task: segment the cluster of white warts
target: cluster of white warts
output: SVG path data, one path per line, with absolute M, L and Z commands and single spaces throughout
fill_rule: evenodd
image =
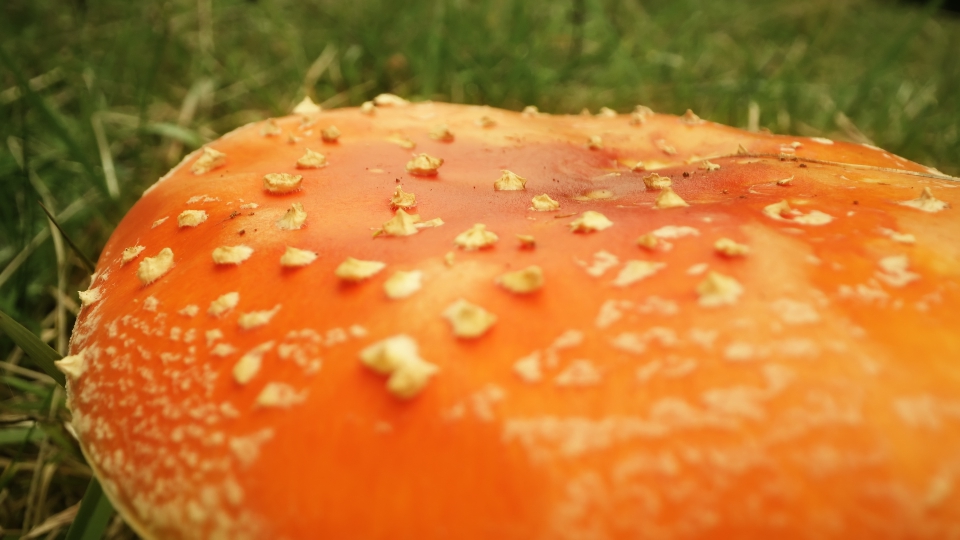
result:
M 438 218 L 425 221 L 406 211 L 416 205 L 416 196 L 398 186 L 390 201 L 395 210 L 394 217 L 375 230 L 374 235 L 409 236 L 444 223 Z M 475 304 L 459 299 L 442 312 L 456 337 L 471 339 L 482 336 L 495 324 L 497 317 Z M 401 397 L 413 397 L 437 370 L 433 365 L 421 360 L 398 364 L 418 367 L 388 370 L 363 360 L 375 370 L 391 374 L 390 391 Z M 713 307 L 735 304 L 744 288 L 734 278 L 711 271 L 696 289 L 701 307 Z M 535 265 L 497 277 L 496 282 L 512 294 L 527 294 L 539 290 L 545 284 L 542 270 Z M 806 214 L 792 209 L 787 200 L 764 207 L 763 214 L 772 219 L 806 225 L 824 225 L 834 218 L 815 209 Z M 397 271 L 384 283 L 385 295 L 394 300 L 410 297 L 422 288 L 423 273 L 419 271 Z M 144 285 L 154 282 L 174 267 L 174 252 L 165 247 L 152 257 L 144 257 L 137 270 L 137 276 Z M 690 206 L 672 188 L 672 180 L 654 173 L 643 178 L 646 189 L 659 191 L 653 208 L 666 209 Z M 343 281 L 356 282 L 367 280 L 387 268 L 383 262 L 360 260 L 348 257 L 334 271 Z M 478 223 L 455 237 L 454 245 L 468 251 L 490 248 L 500 239 L 498 235 Z M 628 286 L 660 271 L 666 264 L 632 260 L 626 262 L 612 284 L 619 287 Z M 270 173 L 263 176 L 263 189 L 271 194 L 282 195 L 302 190 L 302 176 L 288 173 Z M 216 247 L 210 255 L 216 265 L 238 265 L 251 258 L 255 249 L 241 244 Z M 597 211 L 585 211 L 568 224 L 574 233 L 591 233 L 604 230 L 615 224 Z M 205 174 L 226 164 L 227 154 L 205 146 L 191 168 L 195 175 Z M 407 162 L 406 170 L 413 175 L 436 176 L 444 160 L 422 153 Z M 292 268 L 307 266 L 318 258 L 315 252 L 288 246 L 280 259 L 281 266 Z M 294 203 L 276 223 L 280 230 L 297 230 L 304 226 L 308 216 L 301 203 Z M 272 309 L 241 314 L 237 322 L 243 330 L 265 325 L 281 309 L 279 304 Z M 526 190 L 527 179 L 504 169 L 492 185 L 497 192 Z M 907 271 L 906 261 L 889 262 L 884 259 L 885 279 L 903 284 L 917 275 Z M 945 209 L 946 204 L 934 198 L 928 187 L 920 198 L 901 203 L 930 213 Z M 714 245 L 718 253 L 730 257 L 746 256 L 750 248 L 727 238 L 719 238 Z M 185 210 L 176 217 L 179 228 L 192 228 L 202 225 L 208 217 L 204 210 Z M 234 374 L 239 382 L 257 370 L 260 355 L 247 353 L 236 365 Z M 295 165 L 300 169 L 320 168 L 329 165 L 323 153 L 308 149 Z M 559 210 L 560 204 L 546 193 L 532 197 L 530 211 L 547 212 Z M 214 301 L 208 311 L 217 317 L 236 306 L 236 293 L 228 293 Z M 669 244 L 655 232 L 639 237 L 637 244 L 652 250 Z M 145 247 L 138 245 L 123 250 L 121 265 L 127 264 L 140 256 Z M 406 102 L 395 96 L 384 95 L 373 101 L 375 106 L 404 106 Z M 455 138 L 444 124 L 431 131 L 430 137 L 447 143 Z M 100 289 L 80 292 L 81 304 L 88 305 L 100 299 Z M 305 101 L 294 112 L 306 118 L 320 109 Z M 268 121 L 261 131 L 264 136 L 276 136 L 283 132 L 275 122 Z M 324 142 L 335 142 L 341 133 L 334 125 L 323 130 Z M 386 348 L 386 343 L 405 342 L 413 338 L 396 336 L 374 344 Z M 701 124 L 701 120 L 689 111 L 681 120 L 688 125 Z M 290 393 L 273 388 L 266 394 L 291 401 Z M 593 135 L 586 145 L 592 149 L 602 148 L 602 139 Z M 61 364 L 74 373 L 81 371 L 75 358 Z M 602 256 L 587 273 L 602 272 L 604 261 Z M 517 235 L 522 244 L 532 246 L 535 242 L 532 237 Z M 477 125 L 492 127 L 496 123 L 485 116 Z M 718 165 L 705 161 L 702 168 L 711 171 L 719 169 Z M 633 115 L 643 121 L 650 113 L 639 110 Z M 207 201 L 209 197 L 199 196 L 187 202 Z M 167 220 L 163 218 L 154 223 L 154 228 Z M 538 114 L 528 108 L 524 115 Z M 397 139 L 398 145 L 410 141 Z

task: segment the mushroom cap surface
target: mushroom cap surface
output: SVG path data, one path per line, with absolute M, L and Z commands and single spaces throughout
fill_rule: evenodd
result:
M 575 539 L 682 538 L 942 538 L 960 527 L 960 384 L 960 183 L 933 170 L 866 145 L 757 133 L 672 115 L 556 116 L 466 106 L 384 100 L 374 108 L 326 110 L 242 127 L 193 154 L 146 192 L 117 228 L 102 254 L 75 329 L 67 363 L 69 403 L 84 452 L 116 507 L 145 538 Z M 411 174 L 406 164 L 423 153 L 443 160 L 435 175 Z M 324 154 L 326 167 L 297 168 L 307 149 Z M 514 190 L 494 189 L 504 170 L 526 180 Z M 400 209 L 390 203 L 398 187 L 415 195 Z M 321 130 L 334 124 L 341 134 L 333 144 L 321 142 Z M 649 190 L 643 179 L 655 172 L 671 181 Z M 441 124 L 455 139 L 429 136 Z

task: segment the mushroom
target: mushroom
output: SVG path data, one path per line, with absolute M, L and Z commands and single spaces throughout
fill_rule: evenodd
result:
M 297 141 L 261 136 L 259 125 L 246 126 L 196 152 L 147 191 L 118 226 L 100 257 L 95 280 L 85 294 L 67 360 L 68 399 L 83 451 L 115 506 L 143 538 L 545 538 L 795 538 L 948 537 L 960 524 L 960 342 L 955 315 L 960 306 L 960 191 L 956 179 L 865 145 L 747 132 L 696 119 L 638 110 L 630 115 L 564 116 L 382 98 L 356 108 L 317 111 L 318 123 L 337 126 L 343 137 L 323 147 L 326 167 L 302 167 L 302 158 L 322 147 L 318 136 Z M 504 170 L 524 180 L 522 189 L 495 189 Z M 301 120 L 296 114 L 268 124 L 293 133 Z M 416 154 L 387 140 L 403 132 L 416 144 Z M 409 234 L 370 234 L 397 219 Z M 442 122 L 456 139 L 437 138 L 432 130 Z M 602 132 L 603 146 L 583 142 Z

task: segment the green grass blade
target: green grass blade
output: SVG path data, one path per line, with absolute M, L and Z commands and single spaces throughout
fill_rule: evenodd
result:
M 101 540 L 114 512 L 112 505 L 103 492 L 98 480 L 94 477 L 89 484 L 76 517 L 67 534 L 67 540 Z M 61 385 L 65 385 L 65 377 L 55 366 L 53 362 L 59 359 L 60 355 L 27 329 L 0 311 L 0 329 L 5 333 L 36 363 L 49 375 Z M 5 430 L 6 437 L 0 437 L 4 442 L 26 444 L 34 431 L 34 427 L 25 433 L 15 430 Z
M 0 429 L 0 446 L 17 445 L 22 445 L 30 442 L 37 443 L 42 440 L 44 436 L 44 432 L 39 429 L 34 429 L 34 427 L 14 427 L 10 428 Z
M 932 0 L 921 10 L 913 15 L 912 19 L 898 36 L 888 42 L 886 50 L 877 55 L 872 65 L 862 77 L 860 83 L 848 104 L 845 111 L 851 116 L 855 116 L 867 101 L 867 97 L 870 91 L 875 88 L 877 79 L 892 65 L 896 65 L 899 59 L 908 49 L 909 43 L 922 31 L 925 24 L 937 14 L 944 0 Z
M 6 376 L 0 376 L 0 383 L 5 384 L 15 389 L 24 394 L 31 394 L 37 397 L 43 398 L 47 397 L 50 392 L 50 388 L 35 384 L 16 377 Z
M 26 449 L 30 441 L 25 439 L 21 443 L 17 452 L 11 460 L 10 464 L 6 468 L 0 476 L 0 491 L 7 488 L 7 487 L 14 478 L 17 472 L 18 464 L 21 463 Z M 37 425 L 35 424 L 29 428 L 30 433 L 37 429 Z M 30 435 L 26 438 L 29 439 Z
M 431 30 L 428 36 L 425 56 L 427 60 L 425 64 L 422 86 L 422 94 L 429 99 L 437 92 L 442 68 L 441 55 L 443 44 L 446 0 L 435 0 L 433 8 L 433 22 L 430 26 Z
M 0 330 L 9 336 L 34 362 L 39 367 L 59 384 L 65 386 L 65 377 L 53 363 L 63 357 L 44 343 L 34 334 L 0 310 Z
M 183 143 L 194 148 L 201 146 L 204 141 L 195 131 L 174 124 L 161 122 L 147 124 L 142 130 L 146 133 L 155 134 L 175 140 Z
M 50 222 L 58 229 L 62 236 L 69 246 L 80 259 L 89 273 L 95 273 L 95 265 L 80 249 L 63 229 L 49 210 L 42 204 L 44 203 L 38 201 L 38 203 L 46 214 Z
M 49 439 L 51 441 L 55 443 L 61 453 L 68 455 L 80 462 L 85 462 L 85 458 L 76 448 L 75 440 L 65 430 L 60 423 L 49 423 L 47 424 L 41 424 L 40 427 Z
M 89 484 L 82 500 L 80 508 L 66 536 L 66 540 L 99 540 L 103 535 L 114 512 L 112 505 L 105 495 L 101 486 L 94 476 Z
M 31 88 L 27 78 L 2 47 L 0 47 L 0 62 L 6 65 L 9 71 L 14 77 L 23 94 L 32 105 L 42 112 L 57 135 L 67 147 L 73 156 L 81 166 L 90 179 L 98 178 L 93 167 L 87 157 L 87 153 L 83 150 L 76 140 L 70 133 L 67 127 L 61 119 L 38 93 Z M 107 187 L 98 182 L 94 182 L 105 194 Z

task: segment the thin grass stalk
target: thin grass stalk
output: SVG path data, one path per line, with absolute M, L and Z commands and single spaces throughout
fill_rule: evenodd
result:
M 302 88 L 302 92 L 304 96 L 311 97 L 314 101 L 318 101 L 315 87 L 318 81 L 323 74 L 330 66 L 336 56 L 337 48 L 333 43 L 327 43 L 319 56 L 314 61 L 306 71 L 303 79 Z M 223 95 L 224 91 L 219 93 Z
M 9 72 L 13 74 L 21 90 L 29 102 L 46 117 L 50 126 L 61 140 L 68 148 L 73 156 L 81 165 L 91 182 L 96 176 L 93 168 L 90 164 L 85 152 L 77 141 L 70 133 L 59 114 L 54 111 L 43 97 L 33 90 L 20 68 L 1 46 L 0 48 L 0 61 L 7 66 Z
M 106 497 L 97 479 L 93 477 L 89 484 L 76 519 L 67 534 L 67 540 L 100 540 L 114 512 L 112 505 Z M 65 377 L 52 363 L 62 356 L 44 344 L 34 335 L 0 311 L 0 328 L 61 386 L 65 386 Z M 27 501 L 34 501 L 39 486 L 41 466 L 36 466 Z M 50 394 L 50 418 L 55 418 L 61 395 L 58 390 Z M 12 480 L 16 465 L 16 459 L 0 477 L 0 487 Z M 29 526 L 34 524 L 33 520 L 37 510 L 33 507 L 28 507 L 24 521 L 24 530 L 29 530 Z M 38 461 L 42 462 L 45 456 L 48 437 L 44 434 Z M 29 442 L 28 436 L 22 444 L 17 460 Z M 37 429 L 35 423 L 31 430 Z
M 50 236 L 51 231 L 48 227 L 39 231 L 31 240 L 7 265 L 0 273 L 0 288 L 4 285 L 37 248 L 43 244 Z M 56 216 L 57 223 L 64 223 L 96 200 L 98 195 L 91 189 L 82 197 L 72 203 Z
M 58 293 L 56 307 L 55 328 L 57 333 L 56 350 L 62 356 L 66 354 L 67 344 L 66 309 L 62 298 L 65 294 L 66 282 L 66 258 L 63 235 L 59 226 L 50 218 L 48 225 L 53 243 L 57 264 L 57 289 Z M 52 195 L 44 182 L 30 167 L 30 162 L 25 162 L 24 166 L 28 168 L 29 176 L 34 187 L 41 196 L 45 204 L 44 211 L 48 208 L 55 208 Z
M 64 231 L 62 227 L 56 220 L 52 212 L 42 203 L 39 204 L 45 213 L 51 226 L 55 227 L 60 235 L 83 264 L 88 273 L 93 274 L 95 271 L 95 265 L 80 249 L 76 244 Z M 54 297 L 58 302 L 66 300 L 66 296 L 60 288 L 55 289 Z
M 97 144 L 108 195 L 113 199 L 119 199 L 120 191 L 113 158 L 101 119 L 100 113 L 96 113 L 91 116 L 90 120 Z
M 42 523 L 20 538 L 20 540 L 31 540 L 44 535 L 49 538 L 58 536 L 62 528 L 70 524 L 75 518 L 80 506 L 80 502 L 56 514 L 49 517 Z

